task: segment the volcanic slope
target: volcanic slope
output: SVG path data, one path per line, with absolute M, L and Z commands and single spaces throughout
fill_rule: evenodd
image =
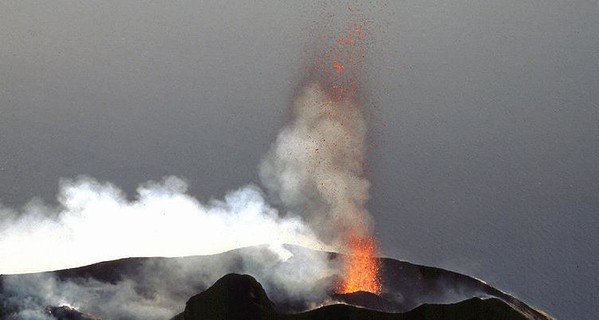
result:
M 176 318 L 186 320 L 215 319 L 240 320 L 267 319 L 294 320 L 305 320 L 368 319 L 385 319 L 408 320 L 424 319 L 437 320 L 453 319 L 476 320 L 526 320 L 527 317 L 513 309 L 501 300 L 494 298 L 487 299 L 473 298 L 458 303 L 445 305 L 431 304 L 423 305 L 407 313 L 388 313 L 342 304 L 337 304 L 326 306 L 307 312 L 296 314 L 284 314 L 277 312 L 274 303 L 270 300 L 259 282 L 249 275 L 229 274 L 221 278 L 211 287 L 205 291 L 191 298 L 187 303 L 184 313 Z
M 266 246 L 248 247 L 214 255 L 177 258 L 131 258 L 104 262 L 78 268 L 33 274 L 11 275 L 0 275 L 0 319 L 20 319 L 14 315 L 46 310 L 50 306 L 76 305 L 81 312 L 94 315 L 104 319 L 168 319 L 182 312 L 189 297 L 205 290 L 228 273 L 249 274 L 258 279 L 280 314 L 298 314 L 335 301 L 355 306 L 383 312 L 405 313 L 420 310 L 446 310 L 439 306 L 435 307 L 427 305 L 448 305 L 470 303 L 474 305 L 490 305 L 500 300 L 529 319 L 551 319 L 550 317 L 515 298 L 472 277 L 437 268 L 417 265 L 392 259 L 380 258 L 380 276 L 382 291 L 380 295 L 363 292 L 344 294 L 335 294 L 335 284 L 339 281 L 333 274 L 319 279 L 311 279 L 307 276 L 299 279 L 288 277 L 287 270 L 295 269 L 299 266 L 309 266 L 312 271 L 315 263 L 325 261 L 328 266 L 334 268 L 340 266 L 341 254 L 318 251 L 296 246 L 284 245 L 276 249 Z M 283 281 L 310 282 L 309 292 L 304 291 L 301 295 L 281 288 L 281 277 L 272 276 L 277 273 L 283 276 Z M 352 308 L 333 306 L 326 308 L 352 314 L 363 312 Z M 309 313 L 318 319 L 319 312 Z

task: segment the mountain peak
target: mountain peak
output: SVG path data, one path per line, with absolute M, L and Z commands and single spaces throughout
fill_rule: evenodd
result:
M 243 320 L 264 319 L 275 313 L 273 302 L 268 298 L 261 284 L 254 278 L 248 275 L 231 273 L 224 276 L 205 291 L 190 298 L 186 305 L 184 316 L 185 319 L 220 319 Z

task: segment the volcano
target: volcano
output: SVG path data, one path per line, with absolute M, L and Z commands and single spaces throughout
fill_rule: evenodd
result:
M 248 247 L 214 255 L 177 258 L 131 258 L 104 262 L 78 268 L 42 273 L 0 276 L 0 319 L 141 319 L 385 319 L 552 319 L 546 314 L 503 292 L 477 279 L 447 270 L 386 258 L 380 258 L 381 294 L 366 292 L 339 293 L 334 290 L 338 280 L 335 275 L 312 281 L 311 293 L 293 294 L 281 287 L 294 281 L 307 282 L 312 279 L 284 279 L 277 281 L 273 274 L 276 270 L 293 266 L 310 267 L 310 255 L 322 257 L 332 265 L 338 264 L 343 257 L 339 253 L 317 251 L 298 246 L 282 245 L 289 255 L 267 262 L 273 255 L 272 248 L 265 246 Z
M 227 274 L 207 290 L 191 298 L 187 303 L 184 313 L 174 318 L 184 320 L 207 319 L 249 320 L 256 319 L 327 319 L 331 320 L 340 319 L 396 319 L 400 320 L 423 319 L 485 319 L 524 320 L 528 318 L 512 308 L 504 302 L 495 298 L 486 299 L 472 298 L 458 303 L 445 305 L 431 304 L 423 305 L 409 312 L 403 313 L 389 313 L 358 307 L 348 304 L 335 304 L 318 308 L 307 312 L 294 314 L 286 314 L 277 312 L 262 287 L 255 279 L 248 275 Z M 372 299 L 364 299 L 361 301 L 367 301 Z

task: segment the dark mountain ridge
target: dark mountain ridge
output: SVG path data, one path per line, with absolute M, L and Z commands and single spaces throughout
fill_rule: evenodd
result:
M 171 299 L 171 317 L 182 311 L 186 301 L 199 292 L 203 292 L 220 278 L 230 273 L 250 273 L 262 283 L 272 302 L 277 314 L 300 314 L 317 306 L 337 302 L 387 313 L 400 313 L 415 312 L 422 305 L 451 305 L 475 298 L 481 298 L 485 305 L 497 299 L 528 319 L 543 320 L 552 318 L 517 299 L 472 277 L 438 268 L 424 266 L 382 257 L 380 277 L 383 290 L 380 296 L 363 292 L 341 295 L 335 293 L 334 279 L 324 279 L 316 285 L 328 294 L 307 299 L 283 294 L 266 274 L 271 269 L 262 267 L 267 253 L 271 254 L 265 245 L 234 250 L 215 255 L 174 258 L 130 258 L 98 263 L 78 268 L 31 274 L 11 275 L 0 275 L 0 319 L 20 319 L 10 316 L 18 314 L 25 300 L 30 308 L 38 305 L 42 309 L 48 306 L 47 301 L 37 297 L 35 292 L 24 290 L 15 290 L 15 283 L 25 286 L 37 282 L 39 278 L 51 277 L 58 282 L 74 283 L 85 289 L 91 282 L 95 287 L 92 297 L 103 294 L 98 285 L 107 284 L 111 289 L 126 282 L 128 289 L 143 297 L 165 297 Z M 340 260 L 341 254 L 316 251 L 297 246 L 285 245 L 285 247 L 294 256 L 282 264 L 303 262 L 306 254 L 316 254 L 335 264 Z M 83 312 L 98 315 L 107 320 L 102 303 L 90 301 L 90 305 L 79 305 Z M 347 311 L 344 306 L 331 309 L 356 315 L 364 311 Z M 119 315 L 118 318 L 136 319 L 136 317 Z M 248 266 L 256 265 L 252 272 L 247 272 Z M 319 313 L 309 313 L 317 318 Z M 439 307 L 426 307 L 430 310 Z
M 524 315 L 513 309 L 504 302 L 495 298 L 486 299 L 472 298 L 458 303 L 444 305 L 426 304 L 406 313 L 390 313 L 362 308 L 344 304 L 335 304 L 296 314 L 286 314 L 278 312 L 262 287 L 254 278 L 248 275 L 227 274 L 207 290 L 189 299 L 184 312 L 179 318 L 185 320 L 215 319 L 232 320 L 251 320 L 266 319 L 289 320 L 335 320 L 349 319 L 414 320 L 418 319 L 441 320 L 459 319 L 466 320 L 527 320 Z

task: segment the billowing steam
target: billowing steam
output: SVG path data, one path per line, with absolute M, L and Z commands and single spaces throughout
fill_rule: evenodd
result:
M 364 237 L 370 233 L 365 205 L 369 184 L 363 177 L 365 122 L 359 109 L 349 101 L 334 101 L 317 83 L 306 87 L 294 104 L 292 122 L 282 130 L 260 167 L 262 182 L 288 210 L 283 216 L 266 202 L 260 189 L 252 184 L 227 194 L 224 200 L 213 200 L 204 205 L 186 192 L 187 184 L 177 177 L 168 177 L 160 182 L 149 182 L 139 186 L 134 200 L 129 200 L 121 190 L 109 183 L 100 182 L 86 176 L 61 180 L 57 206 L 49 206 L 39 201 L 32 201 L 20 209 L 0 208 L 0 273 L 7 274 L 61 269 L 121 258 L 141 256 L 182 256 L 217 253 L 236 248 L 264 244 L 260 249 L 244 249 L 239 257 L 201 264 L 197 261 L 162 260 L 145 265 L 134 275 L 129 275 L 114 283 L 106 283 L 93 279 L 61 280 L 49 273 L 38 275 L 5 278 L 0 298 L 6 306 L 19 310 L 15 319 L 48 317 L 42 312 L 45 306 L 67 304 L 106 318 L 131 318 L 164 319 L 181 312 L 187 299 L 228 272 L 250 273 L 261 281 L 274 299 L 310 301 L 319 301 L 331 287 L 339 266 L 331 263 L 326 254 L 280 246 L 285 243 L 318 249 L 351 251 L 350 236 Z
M 288 243 L 319 249 L 327 249 L 299 216 L 291 215 L 281 218 L 276 210 L 266 203 L 259 188 L 250 184 L 226 195 L 224 200 L 213 200 L 204 205 L 186 192 L 187 184 L 179 178 L 169 176 L 160 182 L 149 182 L 138 187 L 135 200 L 128 200 L 122 191 L 110 183 L 102 183 L 88 177 L 80 177 L 73 180 L 62 180 L 57 198 L 59 206 L 51 207 L 38 201 L 32 201 L 20 210 L 4 208 L 0 211 L 0 273 L 18 273 L 61 269 L 121 258 L 143 256 L 182 256 L 217 253 L 236 248 L 259 245 L 218 259 L 152 260 L 143 264 L 134 274 L 121 275 L 120 281 L 108 283 L 94 279 L 60 279 L 51 273 L 15 276 L 5 276 L 0 283 L 0 307 L 11 314 L 11 319 L 54 319 L 43 310 L 47 306 L 71 305 L 83 311 L 109 319 L 167 319 L 182 311 L 188 298 L 206 288 L 227 273 L 234 272 L 251 274 L 261 281 L 273 299 L 310 301 L 317 300 L 328 290 L 331 276 L 337 272 L 325 253 L 280 245 Z
M 334 73 L 316 76 L 317 81 L 305 87 L 293 105 L 291 122 L 281 131 L 259 168 L 262 183 L 286 211 L 282 214 L 267 203 L 262 192 L 257 186 L 249 185 L 229 193 L 224 199 L 201 203 L 187 192 L 187 184 L 178 177 L 168 177 L 160 182 L 148 182 L 139 186 L 132 201 L 116 186 L 84 176 L 61 181 L 56 206 L 50 206 L 40 201 L 32 201 L 20 209 L 0 208 L 0 274 L 22 273 L 61 269 L 121 258 L 145 256 L 183 256 L 219 253 L 236 248 L 263 245 L 260 250 L 244 250 L 239 258 L 201 265 L 170 260 L 143 266 L 136 275 L 129 275 L 114 283 L 106 283 L 92 279 L 72 281 L 59 279 L 50 274 L 3 278 L 0 301 L 20 312 L 15 318 L 44 318 L 43 306 L 66 304 L 85 307 L 83 311 L 111 318 L 167 318 L 183 310 L 185 300 L 229 271 L 253 274 L 275 298 L 316 301 L 330 289 L 340 266 L 331 264 L 326 254 L 291 250 L 281 244 L 294 244 L 315 249 L 344 251 L 348 256 L 341 271 L 344 279 L 339 292 L 367 291 L 379 293 L 378 266 L 373 258 L 377 255 L 376 241 L 372 236 L 372 222 L 366 208 L 370 183 L 364 178 L 366 123 L 357 100 L 356 75 L 347 76 L 350 69 L 359 70 L 361 58 L 358 42 L 362 37 L 362 27 L 350 28 L 348 38 L 338 38 L 335 43 L 350 49 L 336 48 L 332 63 Z
M 349 101 L 341 103 L 335 102 L 316 84 L 311 84 L 296 100 L 293 110 L 294 120 L 283 129 L 260 167 L 262 183 L 277 196 L 290 212 L 283 217 L 265 201 L 259 188 L 251 184 L 230 193 L 222 200 L 214 200 L 204 205 L 186 192 L 187 184 L 177 177 L 167 177 L 161 182 L 149 182 L 138 187 L 136 198 L 130 202 L 122 191 L 112 184 L 100 182 L 88 177 L 61 181 L 57 207 L 51 207 L 39 201 L 32 201 L 19 210 L 4 208 L 0 209 L 0 274 L 43 271 L 74 267 L 101 261 L 134 256 L 182 256 L 198 254 L 211 254 L 250 245 L 291 243 L 318 249 L 342 248 L 342 236 L 354 231 L 369 233 L 369 222 L 365 207 L 370 183 L 363 177 L 364 141 L 366 126 L 360 110 Z
M 137 191 L 137 198 L 131 201 L 115 186 L 86 177 L 80 177 L 74 180 L 62 180 L 57 198 L 59 206 L 52 208 L 39 202 L 31 202 L 21 210 L 0 209 L 0 272 L 5 274 L 51 270 L 73 267 L 118 258 L 141 256 L 180 256 L 200 254 L 211 254 L 250 245 L 291 243 L 314 248 L 322 248 L 318 239 L 298 216 L 279 217 L 277 211 L 267 204 L 258 188 L 250 185 L 228 194 L 223 201 L 214 200 L 205 205 L 186 193 L 186 183 L 177 177 L 169 177 L 160 183 L 150 182 L 140 186 Z

